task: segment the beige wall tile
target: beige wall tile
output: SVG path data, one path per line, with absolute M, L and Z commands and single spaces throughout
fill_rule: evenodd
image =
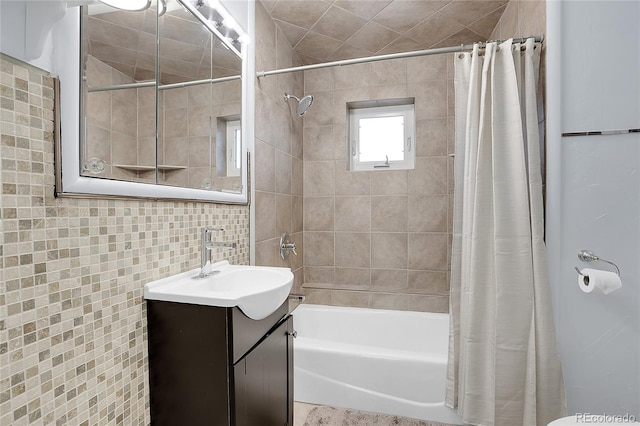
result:
M 335 282 L 335 270 L 332 266 L 330 267 L 316 267 L 307 265 L 305 261 L 305 286 L 309 286 L 314 287 L 314 284 L 325 283 L 331 283 Z M 307 233 L 305 232 L 305 238 Z
M 334 156 L 336 140 L 333 134 L 333 126 L 320 126 L 318 127 L 305 127 L 303 135 L 304 143 L 304 160 L 308 161 L 334 160 Z
M 396 60 L 390 60 L 370 63 L 371 76 L 370 74 L 370 86 L 380 86 L 406 84 L 407 82 L 407 59 L 398 59 Z
M 416 158 L 415 169 L 408 172 L 408 193 L 418 195 L 447 194 L 447 157 L 425 157 L 423 158 Z
M 373 86 L 369 88 L 370 94 L 370 99 L 374 100 L 391 99 L 397 99 L 409 97 L 409 93 L 406 84 L 398 84 L 396 85 Z
M 304 127 L 315 127 L 320 126 L 333 125 L 333 117 L 332 113 L 333 107 L 333 97 L 334 93 L 331 89 L 326 91 L 315 91 L 312 93 L 305 93 L 314 95 L 314 102 L 310 113 L 303 115 Z
M 335 232 L 335 267 L 370 268 L 371 237 L 371 233 Z
M 365 64 L 358 64 L 349 66 L 333 68 L 335 89 L 343 89 L 361 87 L 366 87 L 370 86 L 370 74 L 371 64 L 363 63 Z M 306 81 L 306 74 L 305 76 L 305 83 Z
M 435 270 L 446 271 L 448 268 L 447 258 L 448 260 L 448 243 L 447 234 L 423 233 L 410 233 L 408 241 L 408 265 L 409 269 L 420 270 Z
M 446 232 L 448 228 L 449 207 L 448 196 L 444 195 L 420 195 L 416 196 L 412 196 L 408 198 L 408 230 L 411 232 Z
M 430 55 L 418 57 L 407 58 L 407 82 L 410 84 L 420 83 L 432 80 L 442 80 L 447 78 L 447 65 L 448 55 Z
M 318 162 L 306 162 L 304 165 L 304 192 L 305 196 L 332 196 L 335 192 L 335 180 L 334 161 L 320 161 Z
M 127 165 L 134 164 L 138 164 L 139 161 L 137 149 L 136 139 L 130 136 L 114 132 L 113 131 L 111 140 L 112 148 L 112 154 L 113 164 L 122 164 Z M 154 156 L 144 159 L 153 162 Z M 142 162 L 139 164 L 147 164 Z M 153 153 L 155 153 L 154 149 Z
M 447 155 L 447 118 L 436 118 L 438 119 L 416 120 L 416 154 L 418 157 L 431 156 L 440 156 Z
M 277 149 L 275 155 L 276 165 L 275 173 L 276 189 L 276 193 L 287 194 L 291 194 L 292 166 L 292 157 L 288 154 Z
M 331 305 L 331 293 L 329 290 L 317 289 L 305 289 L 305 293 L 306 297 L 305 302 L 307 303 L 325 305 Z
M 371 228 L 371 202 L 370 197 L 335 197 L 335 229 L 341 231 L 369 232 Z
M 407 269 L 407 233 L 371 233 L 371 264 L 372 268 L 385 269 Z
M 313 232 L 309 231 L 304 233 L 304 243 L 305 249 L 304 262 L 305 266 L 334 266 L 334 232 Z
M 165 109 L 163 120 L 164 123 L 163 134 L 165 138 L 178 138 L 188 136 L 188 112 L 187 108 L 178 108 L 169 110 Z
M 407 194 L 408 184 L 408 170 L 402 170 L 392 171 L 390 170 L 386 170 L 382 171 L 376 171 L 371 173 L 371 195 L 403 195 Z
M 101 158 L 109 164 L 112 164 L 112 150 L 115 151 L 114 158 L 122 159 L 125 158 L 133 158 L 126 156 L 127 149 L 132 148 L 128 155 L 134 154 L 134 160 L 137 156 L 135 152 L 135 140 L 133 146 L 129 143 L 122 143 L 117 146 L 112 146 L 110 131 L 96 126 L 89 125 L 87 129 L 87 159 L 93 157 Z
M 411 311 L 445 313 L 449 312 L 449 296 L 414 295 L 407 295 L 407 309 Z
M 407 196 L 373 196 L 371 199 L 371 230 L 381 232 L 406 232 L 408 229 Z
M 292 123 L 291 130 L 291 154 L 294 158 L 302 160 L 303 158 L 304 145 L 303 134 L 303 118 L 297 117 Z
M 189 167 L 211 167 L 215 165 L 215 147 L 211 147 L 209 138 L 205 136 L 203 137 L 189 137 L 188 142 L 188 147 L 182 147 L 188 149 L 189 155 Z
M 276 230 L 277 236 L 279 236 L 286 232 L 287 233 L 293 233 L 292 220 L 292 196 L 284 194 L 276 194 Z
M 122 101 L 113 97 L 112 101 L 111 124 L 111 130 L 131 136 L 137 136 L 137 108 L 135 104 Z
M 319 69 L 304 71 L 304 89 L 305 93 L 310 93 L 316 91 L 334 90 L 334 68 L 321 68 Z
M 191 108 L 187 110 L 188 134 L 190 136 L 204 136 L 208 137 L 213 132 L 212 125 L 212 118 L 215 122 L 215 117 L 212 117 L 212 112 L 209 108 L 203 107 Z M 171 120 L 170 116 L 172 113 L 173 109 L 170 110 L 166 109 L 165 118 L 170 124 Z M 169 132 L 169 128 L 165 130 Z
M 347 170 L 345 161 L 335 161 L 335 193 L 337 196 L 354 195 L 367 195 L 371 193 L 371 172 L 361 171 L 354 172 Z
M 369 290 L 370 284 L 370 269 L 366 268 L 337 268 L 335 270 L 335 288 L 346 290 Z
M 332 197 L 305 197 L 304 208 L 304 229 L 307 231 L 334 231 L 334 203 L 335 199 Z
M 407 296 L 403 294 L 391 293 L 377 293 L 371 293 L 370 300 L 370 307 L 376 309 L 407 310 L 408 303 Z
M 299 159 L 294 157 L 292 160 L 292 165 L 291 188 L 291 193 L 294 195 L 303 196 L 303 184 L 304 180 L 303 161 Z
M 110 93 L 106 92 L 93 92 L 88 94 L 87 101 L 87 110 L 86 108 L 87 119 L 92 125 L 109 130 L 111 129 L 111 103 L 112 97 Z
M 299 196 L 292 196 L 292 227 L 293 232 L 303 232 L 304 228 L 303 216 L 304 212 L 304 206 L 303 197 Z
M 404 269 L 397 270 L 389 269 L 371 269 L 371 290 L 374 291 L 393 292 L 400 293 L 406 293 L 409 288 L 407 279 L 408 271 Z
M 408 271 L 408 292 L 413 293 L 417 293 L 441 295 L 449 295 L 449 284 L 447 272 L 429 271 Z
M 331 305 L 339 306 L 360 307 L 366 308 L 369 307 L 370 294 L 368 292 L 360 291 L 332 290 L 331 293 Z
M 433 80 L 424 82 L 420 84 L 408 84 L 408 90 L 415 98 L 415 107 L 416 115 L 419 119 L 442 118 L 447 116 L 447 91 L 446 80 Z
M 275 161 L 275 149 L 270 145 L 257 138 L 255 141 L 255 175 L 256 189 L 262 191 L 275 192 L 275 176 L 276 172 Z
M 255 204 L 257 213 L 256 216 L 256 241 L 261 241 L 277 237 L 276 224 L 276 194 L 266 192 L 256 191 L 255 196 Z
M 255 264 L 259 266 L 271 266 L 275 264 L 277 259 L 279 255 L 278 250 L 279 239 L 271 239 L 262 241 L 256 243 L 256 255 Z

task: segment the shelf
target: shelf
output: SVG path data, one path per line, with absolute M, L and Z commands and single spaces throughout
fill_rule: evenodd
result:
M 129 165 L 115 164 L 112 166 L 119 168 L 130 171 L 137 171 L 142 172 L 155 171 L 156 167 L 152 166 L 134 165 Z M 170 165 L 164 165 L 162 164 L 157 166 L 158 170 L 163 171 L 170 171 L 183 170 L 188 168 L 186 166 Z
M 119 168 L 130 171 L 154 171 L 156 167 L 152 166 L 134 165 L 127 165 L 115 164 L 112 166 Z
M 187 166 L 169 165 L 160 164 L 159 166 L 158 164 L 158 169 L 161 171 L 166 171 L 183 170 L 187 169 Z

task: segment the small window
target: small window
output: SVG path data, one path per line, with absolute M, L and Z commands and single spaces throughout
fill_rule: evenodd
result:
M 241 158 L 242 154 L 241 147 L 241 120 L 227 121 L 227 168 L 227 176 L 240 176 L 242 160 Z
M 415 117 L 413 99 L 410 99 L 411 103 L 406 103 L 410 100 L 369 101 L 349 103 L 349 135 L 350 171 L 366 170 L 413 169 L 415 161 Z M 388 104 L 381 106 L 376 106 L 386 102 Z

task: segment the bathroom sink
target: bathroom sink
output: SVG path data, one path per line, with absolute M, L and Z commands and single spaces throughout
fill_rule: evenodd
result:
M 263 319 L 275 311 L 287 298 L 292 287 L 294 276 L 289 268 L 231 265 L 226 261 L 211 264 L 211 270 L 219 271 L 206 278 L 195 278 L 200 272 L 200 268 L 148 283 L 144 287 L 144 299 L 221 307 L 231 307 L 238 306 L 247 317 L 256 320 Z

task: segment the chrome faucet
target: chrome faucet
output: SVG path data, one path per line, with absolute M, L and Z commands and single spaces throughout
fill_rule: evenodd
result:
M 216 241 L 212 241 L 212 236 L 213 232 L 223 232 L 224 228 L 216 228 L 204 227 L 202 231 L 201 260 L 201 272 L 194 278 L 204 278 L 219 272 L 215 270 L 211 271 L 211 249 L 220 247 L 232 249 L 238 248 L 236 242 L 228 243 Z

